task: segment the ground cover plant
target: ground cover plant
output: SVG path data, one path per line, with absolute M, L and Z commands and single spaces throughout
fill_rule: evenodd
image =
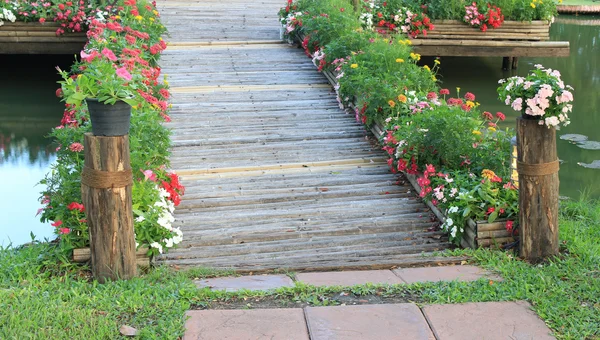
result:
M 184 314 L 187 309 L 266 308 L 316 306 L 361 303 L 391 303 L 414 302 L 419 304 L 527 300 L 559 339 L 599 339 L 600 333 L 600 265 L 600 202 L 583 199 L 576 201 L 562 201 L 560 211 L 561 254 L 540 264 L 533 265 L 522 261 L 511 251 L 504 252 L 490 249 L 458 250 L 442 254 L 471 257 L 469 261 L 502 276 L 502 281 L 493 281 L 417 283 L 408 285 L 361 285 L 350 287 L 316 287 L 296 282 L 295 286 L 268 292 L 250 291 L 228 292 L 215 292 L 208 289 L 197 289 L 192 280 L 233 274 L 233 273 L 200 268 L 188 271 L 173 271 L 165 267 L 159 267 L 128 281 L 109 282 L 101 285 L 92 280 L 86 268 L 70 264 L 58 263 L 53 255 L 55 244 L 38 243 L 18 249 L 0 248 L 0 328 L 0 339 L 42 338 L 65 339 L 83 338 L 94 339 L 117 339 L 126 337 L 120 335 L 119 329 L 123 324 L 136 328 L 140 338 L 175 339 L 183 336 L 185 319 Z
M 57 161 L 51 166 L 51 170 L 41 182 L 47 186 L 42 193 L 43 206 L 39 211 L 42 221 L 52 221 L 65 257 L 74 249 L 89 246 L 89 233 L 84 213 L 85 209 L 81 202 L 80 180 L 84 157 L 83 135 L 91 129 L 85 98 L 96 98 L 101 102 L 111 105 L 117 100 L 123 100 L 132 106 L 131 128 L 130 133 L 131 166 L 134 174 L 133 199 L 134 224 L 137 245 L 148 247 L 148 255 L 158 255 L 182 241 L 182 231 L 172 227 L 174 209 L 179 203 L 184 190 L 176 174 L 168 170 L 169 160 L 170 133 L 164 123 L 169 122 L 169 97 L 168 82 L 161 77 L 161 70 L 157 63 L 161 53 L 167 46 L 161 37 L 166 30 L 154 5 L 146 1 L 127 0 L 110 9 L 103 18 L 93 18 L 89 24 L 88 41 L 71 70 L 58 70 L 63 78 L 56 93 L 65 103 L 65 110 L 62 121 L 50 134 L 57 142 Z

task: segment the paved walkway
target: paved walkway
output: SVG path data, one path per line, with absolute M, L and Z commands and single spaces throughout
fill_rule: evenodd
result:
M 368 139 L 363 127 L 339 108 L 330 84 L 301 50 L 280 42 L 277 12 L 286 2 L 281 0 L 233 1 L 158 0 L 161 16 L 170 32 L 169 45 L 161 60 L 163 71 L 168 74 L 173 96 L 172 122 L 168 125 L 173 129 L 172 168 L 182 176 L 186 194 L 176 212 L 176 223 L 184 233 L 184 243 L 160 259 L 170 265 L 232 268 L 247 272 L 287 268 L 293 270 L 319 270 L 339 268 L 376 268 L 434 263 L 454 259 L 422 256 L 451 246 L 443 232 L 434 230 L 438 223 L 426 206 L 418 200 L 411 186 L 389 172 L 383 152 Z
M 412 303 L 388 304 L 371 304 L 325 307 L 237 310 L 196 310 L 188 312 L 184 339 L 286 339 L 339 340 L 434 339 L 438 340 L 501 339 L 526 340 L 535 339 L 554 339 L 544 322 L 537 317 L 528 303 L 521 301 L 511 302 L 493 302 L 418 306 Z M 397 284 L 432 281 L 449 281 L 453 280 L 470 281 L 482 279 L 496 281 L 502 279 L 473 266 L 436 267 L 344 272 L 302 273 L 295 276 L 296 281 L 321 286 L 343 285 L 348 286 L 367 283 Z M 214 290 L 225 290 L 232 291 L 241 289 L 264 290 L 294 285 L 292 279 L 283 275 L 261 275 L 210 279 L 197 282 L 199 287 L 209 287 Z

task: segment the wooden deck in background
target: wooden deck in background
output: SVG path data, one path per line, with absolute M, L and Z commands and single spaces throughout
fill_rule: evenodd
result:
M 186 194 L 176 212 L 176 223 L 184 233 L 184 243 L 158 260 L 177 267 L 200 266 L 237 269 L 244 272 L 280 269 L 305 270 L 403 266 L 450 261 L 455 259 L 422 256 L 451 246 L 442 233 L 433 229 L 438 224 L 427 207 L 417 199 L 410 184 L 395 185 L 399 177 L 390 173 L 381 150 L 374 144 L 360 124 L 338 107 L 332 88 L 301 50 L 280 42 L 277 15 L 282 0 L 240 1 L 212 1 L 161 1 L 159 8 L 171 35 L 170 44 L 161 61 L 162 70 L 168 75 L 173 94 L 172 123 L 168 124 L 173 130 L 172 168 L 182 176 Z

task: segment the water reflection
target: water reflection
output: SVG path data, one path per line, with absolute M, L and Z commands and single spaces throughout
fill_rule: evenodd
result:
M 583 17 L 561 16 L 551 27 L 551 41 L 570 41 L 571 55 L 567 58 L 520 58 L 518 71 L 501 71 L 501 58 L 442 58 L 442 75 L 444 86 L 452 90 L 457 86 L 461 86 L 461 93 L 468 91 L 475 93 L 484 110 L 493 112 L 502 111 L 508 115 L 506 126 L 514 126 L 517 114 L 497 99 L 496 89 L 498 80 L 514 75 L 526 75 L 533 65 L 538 63 L 561 72 L 563 80 L 575 88 L 575 101 L 571 125 L 558 131 L 558 135 L 573 133 L 586 135 L 591 140 L 600 141 L 600 98 L 599 94 L 600 88 L 600 17 L 587 16 Z M 591 163 L 595 160 L 600 160 L 600 150 L 584 150 L 567 141 L 558 140 L 558 153 L 562 162 L 560 174 L 562 195 L 578 197 L 580 190 L 591 189 L 593 197 L 600 197 L 600 170 L 584 168 L 577 163 Z
M 12 56 L 0 55 L 0 60 L 2 79 L 0 83 L 0 185 L 2 189 L 0 198 L 0 245 L 6 246 L 10 241 L 14 246 L 30 241 L 30 231 L 41 239 L 52 236 L 53 232 L 52 227 L 47 224 L 42 224 L 35 215 L 40 205 L 38 201 L 42 188 L 36 185 L 48 171 L 50 163 L 55 160 L 54 151 L 56 146 L 52 145 L 52 141 L 46 137 L 52 128 L 60 123 L 63 105 L 55 95 L 58 77 L 54 66 L 58 65 L 67 69 L 74 59 L 70 56 Z

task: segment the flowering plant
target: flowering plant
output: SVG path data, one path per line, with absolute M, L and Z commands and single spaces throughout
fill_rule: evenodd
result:
M 2 20 L 8 20 L 6 21 L 14 22 L 16 21 L 16 17 L 12 11 L 6 8 L 0 8 L 0 26 L 4 25 L 4 21 Z
M 521 112 L 525 115 L 539 118 L 539 124 L 548 126 L 548 128 L 553 127 L 560 128 L 560 125 L 566 126 L 571 122 L 567 114 L 572 111 L 573 93 L 572 95 L 573 88 L 562 81 L 560 72 L 558 70 L 546 69 L 541 65 L 537 64 L 534 69 L 525 77 L 521 77 L 517 76 L 506 79 L 499 80 L 500 85 L 497 90 L 501 101 L 510 106 L 516 111 Z
M 402 32 L 408 35 L 413 38 L 417 38 L 418 34 L 423 34 L 423 36 L 427 36 L 427 32 L 432 30 L 435 28 L 430 19 L 425 12 L 421 12 L 413 13 L 407 7 L 401 7 L 393 17 L 393 24 L 388 24 L 388 28 L 393 29 L 399 27 Z
M 170 141 L 168 128 L 163 123 L 171 121 L 168 115 L 170 94 L 167 80 L 160 81 L 161 71 L 156 62 L 166 45 L 161 36 L 166 32 L 159 19 L 159 14 L 154 5 L 142 0 L 126 0 L 118 10 L 101 19 L 92 19 L 87 35 L 89 40 L 81 54 L 82 60 L 74 64 L 70 72 L 60 71 L 63 80 L 56 94 L 66 102 L 62 122 L 50 133 L 57 141 L 57 161 L 52 165 L 52 169 L 40 183 L 47 185 L 42 194 L 43 207 L 40 211 L 42 221 L 52 221 L 64 252 L 89 245 L 89 235 L 86 221 L 81 218 L 83 210 L 75 211 L 69 208 L 73 202 L 81 202 L 80 180 L 84 157 L 83 136 L 90 128 L 88 112 L 85 105 L 79 105 L 83 98 L 93 95 L 106 102 L 123 99 L 132 104 L 130 137 L 131 163 L 134 181 L 132 193 L 135 222 L 134 227 L 138 246 L 149 247 L 148 255 L 156 255 L 181 242 L 182 234 L 179 229 L 172 227 L 174 208 L 180 203 L 184 190 L 177 175 L 167 170 Z
M 504 20 L 504 16 L 502 13 L 500 8 L 494 5 L 487 3 L 487 10 L 482 13 L 478 8 L 477 3 L 474 2 L 470 5 L 465 6 L 465 14 L 463 18 L 463 21 L 474 27 L 479 27 L 481 31 L 485 32 L 489 27 L 494 28 L 498 28 L 503 24 Z

